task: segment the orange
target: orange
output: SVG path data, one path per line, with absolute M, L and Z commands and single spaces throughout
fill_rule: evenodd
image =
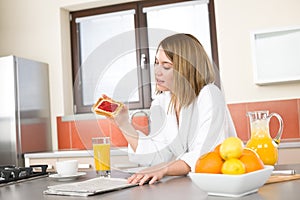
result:
M 254 150 L 248 148 L 244 148 L 242 156 L 241 155 L 240 159 L 244 164 L 246 169 L 246 173 L 247 173 L 254 171 L 259 170 L 264 168 L 264 164 L 263 162 L 258 155 Z
M 221 173 L 222 166 L 224 161 L 223 160 L 218 153 L 211 151 L 213 152 L 209 152 L 203 155 L 197 160 L 195 168 L 195 172 L 198 173 L 212 173 L 216 174 Z
M 219 144 L 215 147 L 213 151 L 219 154 L 220 152 L 220 147 L 222 143 Z
M 253 138 L 249 140 L 246 146 L 247 147 L 253 149 L 258 154 L 265 165 L 275 165 L 278 159 L 278 150 L 275 146 L 274 148 L 273 140 L 269 138 Z
M 246 147 L 243 149 L 242 156 L 247 155 L 254 155 L 258 156 L 258 155 L 253 149 Z
M 242 154 L 244 146 L 243 147 L 243 142 L 237 137 L 228 137 L 230 138 L 226 138 L 222 143 L 220 147 L 220 153 L 221 157 L 225 160 L 232 158 L 239 158 Z
M 234 175 L 243 174 L 247 171 L 246 170 L 245 166 L 242 161 L 236 158 L 231 158 L 227 160 L 226 160 L 223 165 L 221 169 L 221 172 L 224 174 L 230 174 Z

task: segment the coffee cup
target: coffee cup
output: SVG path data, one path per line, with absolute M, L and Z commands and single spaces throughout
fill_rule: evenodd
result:
M 76 174 L 78 170 L 78 161 L 76 160 L 63 160 L 65 161 L 60 161 L 56 162 L 56 168 L 57 174 L 63 176 L 67 176 L 76 175 Z

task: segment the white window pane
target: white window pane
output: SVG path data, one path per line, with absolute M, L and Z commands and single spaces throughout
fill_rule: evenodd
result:
M 134 30 L 134 9 L 129 11 L 124 11 L 111 13 L 107 14 L 103 14 L 81 18 L 77 18 L 76 22 L 80 23 L 80 42 L 81 56 L 82 64 L 86 60 L 90 53 L 94 51 L 100 45 L 113 37 L 128 31 Z
M 113 62 L 111 66 L 108 66 L 107 70 L 103 74 L 104 78 L 100 78 L 96 88 L 94 92 L 94 99 L 97 99 L 104 91 L 108 92 L 104 93 L 121 101 L 138 101 L 139 97 L 138 98 L 137 84 L 138 80 L 137 79 L 136 64 L 131 62 L 136 60 L 136 53 L 134 52 L 125 55 L 119 58 Z
M 208 5 L 200 1 L 198 2 L 194 2 L 173 4 L 173 6 L 160 6 L 152 7 L 143 10 L 147 13 L 147 22 L 149 30 L 150 62 L 151 65 L 153 65 L 155 58 L 156 48 L 160 41 L 166 37 L 175 33 L 188 33 L 194 35 L 201 43 L 205 49 L 209 57 L 212 58 L 211 50 L 210 35 L 210 31 L 208 11 Z M 151 67 L 151 82 L 154 83 L 154 76 L 153 67 Z M 153 87 L 152 89 L 153 93 L 155 90 Z
M 138 94 L 136 90 L 138 86 L 137 72 L 137 68 L 135 50 L 134 11 L 123 11 L 107 14 L 98 15 L 79 19 L 77 21 L 80 25 L 80 38 L 81 60 L 82 90 L 83 88 L 83 105 L 91 105 L 103 94 L 113 97 L 121 101 L 138 101 L 139 99 Z M 125 82 L 123 81 L 128 79 L 129 81 Z

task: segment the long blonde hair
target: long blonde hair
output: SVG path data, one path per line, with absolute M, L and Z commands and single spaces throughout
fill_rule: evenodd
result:
M 181 108 L 189 106 L 195 99 L 199 94 L 202 88 L 206 85 L 215 81 L 215 74 L 212 63 L 210 61 L 203 47 L 199 41 L 193 36 L 189 34 L 176 34 L 166 38 L 160 42 L 161 43 L 157 46 L 162 48 L 167 56 L 173 63 L 173 85 L 171 93 L 172 95 L 170 105 L 171 108 L 175 109 L 176 107 L 180 110 Z

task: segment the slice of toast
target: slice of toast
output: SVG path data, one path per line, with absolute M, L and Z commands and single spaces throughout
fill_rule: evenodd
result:
M 92 110 L 95 113 L 99 115 L 101 115 L 109 117 L 113 117 L 117 115 L 121 110 L 123 106 L 123 103 L 115 101 L 115 100 L 108 98 L 100 97 L 97 102 L 93 105 Z

